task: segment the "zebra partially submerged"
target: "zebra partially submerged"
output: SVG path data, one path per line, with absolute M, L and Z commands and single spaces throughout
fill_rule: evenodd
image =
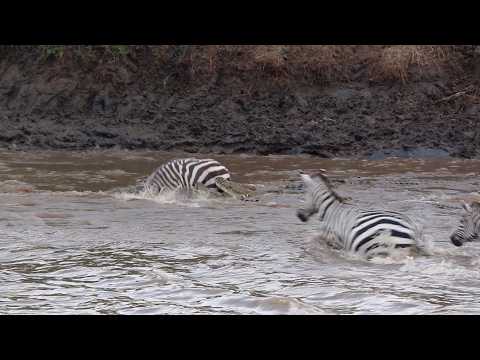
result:
M 416 253 L 429 254 L 424 247 L 422 234 L 414 222 L 406 216 L 397 212 L 385 210 L 363 210 L 347 202 L 347 200 L 336 193 L 327 177 L 321 172 L 311 177 L 305 174 L 301 174 L 306 193 L 304 206 L 297 211 L 298 218 L 305 223 L 312 216 L 317 213 L 322 225 L 322 232 L 321 237 L 330 245 L 367 258 L 381 255 L 386 256 L 392 255 L 398 248 L 411 254 Z
M 171 160 L 162 165 L 153 172 L 146 180 L 144 184 L 146 192 L 155 193 L 167 191 L 178 191 L 176 190 L 188 191 L 197 190 L 199 186 L 209 189 L 216 189 L 215 180 L 218 176 L 226 179 L 230 179 L 230 173 L 228 169 L 217 161 L 213 159 L 206 159 L 187 158 L 183 159 L 177 159 Z
M 462 246 L 464 243 L 479 240 L 480 228 L 480 203 L 475 201 L 470 204 L 463 202 L 463 207 L 465 212 L 460 221 L 460 225 L 459 226 L 450 237 L 451 242 L 456 246 Z
M 152 194 L 166 192 L 179 191 L 184 193 L 191 194 L 196 191 L 203 190 L 212 191 L 229 195 L 235 198 L 245 199 L 251 195 L 251 190 L 245 185 L 231 181 L 230 171 L 226 167 L 216 160 L 210 159 L 185 158 L 171 160 L 156 169 L 140 186 L 146 192 Z

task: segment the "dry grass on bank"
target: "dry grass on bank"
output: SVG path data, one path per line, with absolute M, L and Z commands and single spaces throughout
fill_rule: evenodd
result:
M 55 60 L 83 56 L 91 61 L 103 62 L 107 59 L 120 60 L 127 57 L 131 60 L 144 60 L 160 62 L 162 66 L 179 67 L 189 73 L 192 78 L 211 76 L 219 71 L 228 72 L 248 72 L 263 76 L 272 76 L 278 78 L 303 79 L 309 81 L 347 81 L 363 77 L 373 80 L 395 80 L 405 82 L 416 76 L 436 76 L 448 68 L 460 68 L 464 52 L 460 51 L 461 46 L 405 45 L 162 45 L 150 46 L 136 45 L 76 46 L 45 46 L 37 46 L 45 59 Z M 0 55 L 6 52 L 0 50 Z M 149 58 L 146 54 L 153 55 Z
M 372 75 L 381 79 L 387 79 L 400 80 L 405 83 L 408 79 L 410 74 L 409 72 L 413 69 L 420 73 L 428 73 L 432 75 L 438 74 L 447 67 L 453 67 L 458 61 L 451 46 L 397 45 L 399 46 L 391 46 L 384 49 L 380 52 L 379 56 L 375 58 L 371 70 Z

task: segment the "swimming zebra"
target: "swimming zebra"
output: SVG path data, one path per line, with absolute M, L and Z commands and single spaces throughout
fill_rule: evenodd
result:
M 460 221 L 460 225 L 459 226 L 450 237 L 451 242 L 456 246 L 462 246 L 465 242 L 469 242 L 474 241 L 479 239 L 480 227 L 480 202 L 472 202 L 471 204 L 463 203 L 463 207 L 465 211 L 465 213 Z
M 230 179 L 230 173 L 228 169 L 217 161 L 212 159 L 206 159 L 186 158 L 184 159 L 177 159 L 171 160 L 156 169 L 144 182 L 144 188 L 147 192 L 154 193 L 169 191 L 175 191 L 179 190 L 188 191 L 195 190 L 202 186 L 208 189 L 217 189 L 215 181 L 217 178 Z
M 378 255 L 391 255 L 393 249 L 403 248 L 409 251 L 424 252 L 422 236 L 416 225 L 406 216 L 396 212 L 384 210 L 363 210 L 349 203 L 335 192 L 329 180 L 322 172 L 314 176 L 302 174 L 301 176 L 306 188 L 305 205 L 297 211 L 298 218 L 305 223 L 311 216 L 318 213 L 323 227 L 322 237 L 329 244 L 341 249 L 369 258 Z

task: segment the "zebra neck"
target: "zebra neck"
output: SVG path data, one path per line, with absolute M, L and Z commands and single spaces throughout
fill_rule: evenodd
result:
M 327 226 L 332 225 L 335 227 L 339 226 L 347 228 L 349 225 L 349 221 L 354 218 L 353 214 L 356 214 L 357 209 L 350 205 L 341 202 L 337 200 L 325 209 L 320 208 L 319 212 L 320 214 L 320 218 Z
M 334 194 L 330 192 L 326 192 L 323 196 L 319 208 L 319 215 L 321 220 L 325 220 L 329 218 L 332 214 L 336 213 L 341 209 L 342 209 L 344 205 L 340 202 L 335 194 Z

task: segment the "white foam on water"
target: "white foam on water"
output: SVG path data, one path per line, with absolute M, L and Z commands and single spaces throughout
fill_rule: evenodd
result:
M 361 262 L 380 265 L 406 264 L 418 257 L 442 255 L 458 255 L 458 252 L 455 252 L 456 249 L 448 249 L 436 247 L 430 237 L 423 237 L 423 247 L 424 253 L 420 254 L 412 253 L 411 249 L 407 248 L 396 248 L 392 247 L 388 248 L 388 255 L 374 255 L 367 259 L 364 254 L 347 251 L 342 248 L 336 248 L 327 243 L 321 231 L 308 236 L 306 251 L 315 258 L 322 262 L 329 262 L 341 259 L 348 261 Z M 388 240 L 388 233 L 379 235 L 386 238 L 383 240 Z
M 144 276 L 149 277 L 152 282 L 157 284 L 159 285 L 163 285 L 176 282 L 181 280 L 181 277 L 177 275 L 170 273 L 160 269 L 151 269 L 147 270 L 141 270 L 140 272 L 144 274 Z
M 423 261 L 419 259 L 409 259 L 404 265 L 399 268 L 399 271 L 409 273 L 413 273 L 417 275 L 440 276 L 444 276 L 465 279 L 480 279 L 480 272 L 476 269 L 471 269 L 449 260 L 443 259 L 439 262 L 437 258 L 433 261 Z
M 315 306 L 307 304 L 295 298 L 279 296 L 260 297 L 256 297 L 241 295 L 229 296 L 227 299 L 219 301 L 219 305 L 223 307 L 231 307 L 244 314 L 260 315 L 325 315 L 327 312 Z
M 200 207 L 204 203 L 208 203 L 214 200 L 211 194 L 207 192 L 201 191 L 196 192 L 193 196 L 189 196 L 183 193 L 174 191 L 164 192 L 153 194 L 149 192 L 145 191 L 135 193 L 121 192 L 113 193 L 113 197 L 117 199 L 126 201 L 139 200 L 143 200 L 152 201 L 159 204 L 174 204 L 186 206 L 191 207 Z
M 381 256 L 376 257 L 372 257 L 369 261 L 370 263 L 380 265 L 406 264 L 413 260 L 415 258 L 406 252 L 396 252 L 389 255 L 390 256 L 380 257 Z
M 317 233 L 309 236 L 307 242 L 305 250 L 308 254 L 312 256 L 317 261 L 324 263 L 335 263 L 340 260 L 347 261 L 355 260 L 354 261 L 362 260 L 366 260 L 347 252 L 342 249 L 335 249 L 331 246 L 327 244 L 321 234 Z

